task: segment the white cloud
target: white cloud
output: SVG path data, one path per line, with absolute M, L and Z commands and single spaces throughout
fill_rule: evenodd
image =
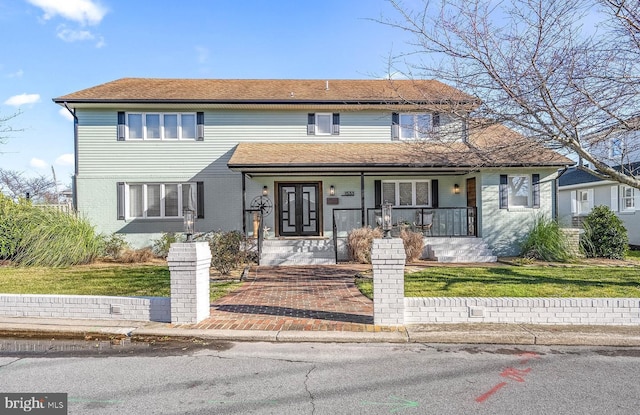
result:
M 64 166 L 73 166 L 74 164 L 74 155 L 70 153 L 60 155 L 55 161 L 56 166 L 57 165 Z
M 30 166 L 36 168 L 41 169 L 45 169 L 49 167 L 48 163 L 45 161 L 41 159 L 36 158 L 32 158 L 30 162 Z
M 100 36 L 97 43 L 95 45 L 98 49 L 103 47 L 106 46 L 106 42 L 103 36 Z
M 16 106 L 16 107 L 27 104 L 32 104 L 36 103 L 40 101 L 40 94 L 28 94 L 24 93 L 22 94 L 13 96 L 7 99 L 4 103 L 5 105 Z
M 40 8 L 44 12 L 43 19 L 49 20 L 58 15 L 65 19 L 77 22 L 83 25 L 92 25 L 99 24 L 108 11 L 105 7 L 93 0 L 26 0 L 31 4 Z
M 74 119 L 73 115 L 65 108 L 63 107 L 64 108 L 60 108 L 58 112 L 61 116 L 70 121 L 73 121 Z
M 13 73 L 8 74 L 7 77 L 10 78 L 22 78 L 24 71 L 21 69 Z
M 64 24 L 57 27 L 57 37 L 61 39 L 66 42 L 71 42 L 88 40 L 92 40 L 96 37 L 89 31 L 87 30 L 76 30 L 67 28 Z

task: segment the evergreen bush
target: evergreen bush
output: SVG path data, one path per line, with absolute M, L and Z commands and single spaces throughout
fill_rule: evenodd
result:
M 585 218 L 583 225 L 585 231 L 581 240 L 581 247 L 587 257 L 600 257 L 614 259 L 624 259 L 628 249 L 628 238 L 627 231 L 622 222 L 609 207 L 602 205 L 595 207 Z
M 223 275 L 227 275 L 247 260 L 247 254 L 244 248 L 246 245 L 244 235 L 238 231 L 231 231 L 227 232 L 220 231 L 211 233 L 207 236 L 212 256 L 211 265 Z

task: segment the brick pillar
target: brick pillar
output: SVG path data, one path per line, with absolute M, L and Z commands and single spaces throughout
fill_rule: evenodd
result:
M 393 238 L 391 239 L 374 239 L 372 249 L 371 258 L 373 273 L 374 325 L 404 325 L 404 269 L 406 256 L 402 239 Z
M 211 262 L 211 253 L 208 243 L 203 242 L 195 243 L 175 243 L 171 244 L 167 260 L 169 265 L 171 280 L 171 320 L 172 324 L 195 323 L 200 322 L 209 316 L 210 310 L 210 289 L 209 270 Z

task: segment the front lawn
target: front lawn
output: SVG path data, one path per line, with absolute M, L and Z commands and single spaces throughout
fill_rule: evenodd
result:
M 166 297 L 170 296 L 170 274 L 167 265 L 157 265 L 94 264 L 62 268 L 34 267 L 0 267 L 0 293 L 25 294 L 57 294 L 80 295 L 135 296 L 151 296 Z M 221 297 L 240 286 L 241 283 L 233 281 L 211 282 L 211 302 Z
M 640 298 L 640 266 L 626 267 L 580 266 L 567 267 L 545 266 L 511 266 L 506 265 L 490 267 L 443 267 L 437 266 L 429 267 L 405 275 L 405 297 L 623 297 Z M 372 299 L 372 279 L 357 278 L 356 283 L 363 294 Z

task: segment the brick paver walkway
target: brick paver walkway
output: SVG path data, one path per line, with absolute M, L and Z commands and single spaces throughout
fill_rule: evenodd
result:
M 199 323 L 187 327 L 201 329 L 266 330 L 274 331 L 287 330 L 350 331 L 387 331 L 395 329 L 377 327 L 373 325 L 373 303 L 359 292 L 354 283 L 354 276 L 358 271 L 367 268 L 362 266 L 312 266 L 286 267 L 255 267 L 251 270 L 247 279 L 240 289 L 220 299 L 212 304 L 210 317 Z

